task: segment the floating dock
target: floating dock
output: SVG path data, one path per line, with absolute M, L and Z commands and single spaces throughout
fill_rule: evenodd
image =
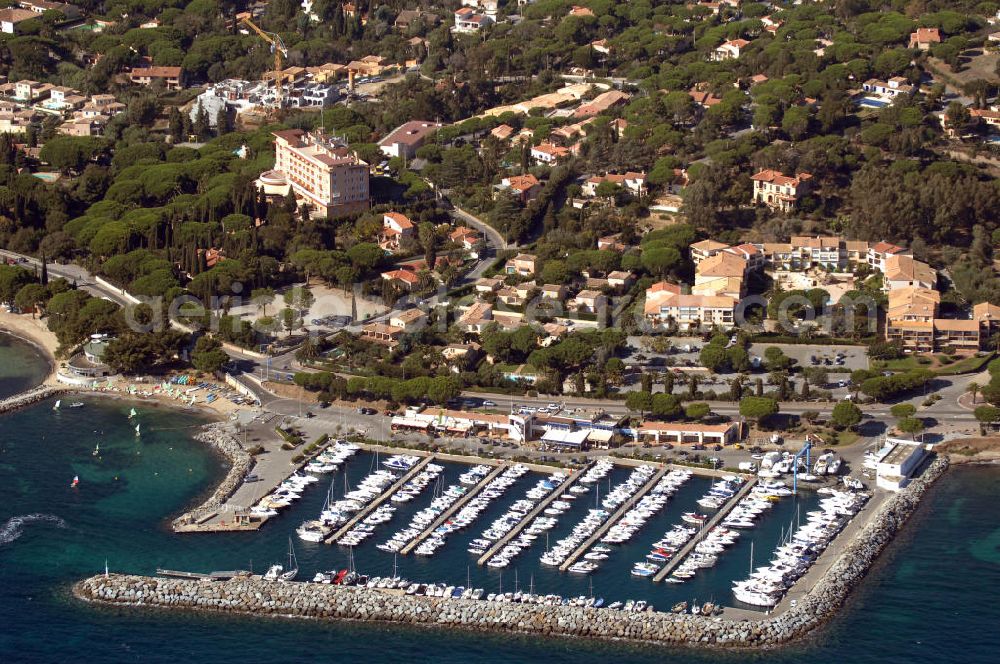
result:
M 478 559 L 477 564 L 482 566 L 507 544 L 515 538 L 539 515 L 553 502 L 574 484 L 593 464 L 593 461 L 585 467 L 574 472 L 558 487 L 547 496 L 533 509 L 510 531 L 496 542 Z
M 668 560 L 664 566 L 653 578 L 653 582 L 660 582 L 682 562 L 711 529 L 715 527 L 753 488 L 757 482 L 757 478 L 753 477 L 745 483 L 743 487 L 721 508 L 716 513 L 677 553 Z
M 628 500 L 623 504 L 586 540 L 560 565 L 559 570 L 565 571 L 594 544 L 615 524 L 630 510 L 634 507 L 636 503 L 650 491 L 670 469 L 667 465 L 661 465 L 660 469 Z
M 406 556 L 435 531 L 440 526 L 481 492 L 489 483 L 510 466 L 501 462 L 477 484 L 446 510 L 420 534 L 398 552 Z
M 409 481 L 423 470 L 435 457 L 432 453 L 422 459 L 393 484 L 374 500 L 361 510 L 344 525 L 324 540 L 325 544 L 333 544 L 392 496 Z

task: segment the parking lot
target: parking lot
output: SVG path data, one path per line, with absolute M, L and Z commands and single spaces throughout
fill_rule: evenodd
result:
M 797 360 L 800 367 L 821 366 L 827 368 L 834 368 L 851 371 L 858 369 L 868 369 L 867 347 L 861 346 L 840 346 L 821 344 L 781 344 L 759 343 L 751 345 L 750 352 L 752 356 L 764 357 L 765 349 L 772 346 L 780 348 L 786 356 Z

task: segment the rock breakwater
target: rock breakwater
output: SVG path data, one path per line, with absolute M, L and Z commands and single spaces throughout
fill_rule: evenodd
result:
M 0 414 L 15 411 L 37 403 L 54 395 L 69 392 L 72 388 L 56 385 L 41 385 L 9 397 L 0 401 Z
M 885 502 L 850 542 L 839 543 L 843 551 L 818 583 L 794 606 L 777 615 L 744 620 L 654 612 L 635 613 L 568 606 L 543 606 L 415 596 L 377 590 L 306 583 L 274 583 L 247 576 L 219 582 L 120 575 L 96 576 L 79 582 L 74 588 L 75 596 L 89 602 L 142 607 L 157 607 L 328 620 L 375 621 L 542 635 L 554 635 L 678 645 L 741 648 L 767 648 L 787 643 L 822 625 L 834 614 L 915 509 L 928 487 L 946 471 L 949 462 L 944 457 L 934 460 L 919 479 Z
M 193 437 L 198 441 L 207 443 L 230 461 L 231 466 L 225 477 L 210 497 L 199 506 L 175 519 L 173 524 L 174 530 L 182 530 L 217 511 L 236 490 L 244 477 L 248 474 L 254 463 L 253 458 L 235 437 L 235 431 L 231 423 L 220 422 L 207 425 Z

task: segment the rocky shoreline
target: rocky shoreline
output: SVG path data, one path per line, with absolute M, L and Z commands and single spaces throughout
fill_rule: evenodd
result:
M 44 400 L 56 394 L 63 394 L 74 390 L 69 387 L 57 385 L 41 385 L 17 394 L 0 401 L 0 414 L 11 412 L 24 408 Z
M 201 504 L 175 519 L 172 524 L 175 531 L 181 530 L 216 512 L 238 488 L 242 480 L 250 471 L 254 463 L 253 458 L 236 438 L 232 424 L 224 422 L 217 422 L 205 426 L 202 431 L 195 435 L 194 439 L 209 445 L 228 459 L 231 465 L 225 477 L 212 494 Z
M 414 596 L 377 590 L 306 583 L 275 583 L 247 576 L 221 581 L 170 579 L 111 574 L 87 578 L 74 586 L 74 595 L 85 601 L 106 604 L 315 619 L 374 621 L 541 635 L 554 635 L 675 645 L 739 648 L 766 648 L 782 645 L 804 636 L 831 618 L 916 508 L 923 494 L 948 468 L 948 459 L 938 456 L 920 477 L 899 493 L 889 498 L 845 549 L 823 577 L 797 605 L 773 617 L 739 620 L 657 612 L 631 613 L 610 610 L 562 606 L 555 607 Z

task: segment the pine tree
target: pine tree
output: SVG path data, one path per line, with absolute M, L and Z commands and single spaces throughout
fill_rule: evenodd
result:
M 183 142 L 185 138 L 183 117 L 176 106 L 170 108 L 169 119 L 169 131 L 173 144 L 177 144 Z
M 193 126 L 193 133 L 196 134 L 199 140 L 205 141 L 211 138 L 212 133 L 208 115 L 203 106 L 199 102 L 196 112 L 195 120 Z
M 46 259 L 44 252 L 41 255 L 41 267 L 40 282 L 42 286 L 48 285 L 48 273 Z
M 230 114 L 227 107 L 223 104 L 216 113 L 216 132 L 218 136 L 221 136 L 232 132 L 234 128 Z

